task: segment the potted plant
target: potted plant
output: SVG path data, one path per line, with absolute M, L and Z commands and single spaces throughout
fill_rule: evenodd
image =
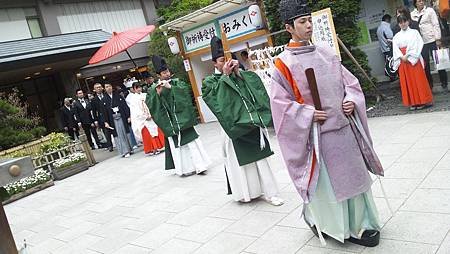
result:
M 34 172 L 34 175 L 21 179 L 13 183 L 7 184 L 4 188 L 7 193 L 7 197 L 3 203 L 6 204 L 14 201 L 46 188 L 50 186 L 54 185 L 52 178 L 50 173 L 42 169 L 39 169 Z
M 88 169 L 89 165 L 85 154 L 81 152 L 75 152 L 63 158 L 58 159 L 53 162 L 53 168 L 52 172 L 55 180 L 60 180 L 78 173 Z

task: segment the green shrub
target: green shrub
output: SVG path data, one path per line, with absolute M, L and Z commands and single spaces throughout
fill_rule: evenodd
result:
M 44 142 L 41 146 L 41 153 L 43 154 L 58 150 L 68 145 L 71 141 L 69 137 L 63 133 L 52 133 L 47 136 L 51 138 L 49 140 Z
M 172 73 L 178 78 L 187 81 L 189 80 L 181 56 L 172 54 L 168 45 L 167 40 L 169 36 L 173 36 L 175 35 L 173 31 L 168 31 L 168 36 L 165 36 L 161 30 L 158 29 L 152 33 L 149 46 L 149 56 L 159 55 L 165 58 Z M 179 18 L 213 3 L 213 0 L 173 0 L 169 6 L 165 6 L 158 8 L 157 13 L 160 18 L 159 25 L 163 24 Z M 150 60 L 149 67 L 152 71 L 154 69 Z
M 21 102 L 17 89 L 12 92 L 14 93 L 6 94 L 0 94 L 0 150 L 6 149 L 32 141 L 42 136 L 46 131 L 44 127 L 40 126 L 41 119 L 32 113 L 28 112 L 28 104 Z
M 370 68 L 368 65 L 367 55 L 362 51 L 356 47 L 360 36 L 360 30 L 357 25 L 356 18 L 360 11 L 361 0 L 309 0 L 309 3 L 312 8 L 312 12 L 330 7 L 333 14 L 333 19 L 336 31 L 340 38 L 347 47 L 358 62 L 370 76 Z M 266 14 L 269 24 L 269 28 L 271 32 L 276 32 L 285 29 L 283 22 L 281 21 L 279 11 L 278 11 L 280 0 L 263 0 Z M 342 62 L 344 66 L 358 78 L 364 91 L 370 91 L 370 82 L 364 77 L 362 73 L 345 53 L 341 50 Z M 274 36 L 275 45 L 281 45 L 285 44 L 289 41 L 290 37 L 289 33 L 285 32 Z M 373 82 L 377 81 L 372 77 Z

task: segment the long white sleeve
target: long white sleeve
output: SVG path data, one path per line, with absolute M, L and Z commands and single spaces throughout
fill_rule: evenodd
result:
M 393 41 L 393 59 L 394 63 L 393 64 L 393 68 L 394 70 L 398 70 L 399 67 L 401 62 L 401 58 L 403 55 L 398 44 L 398 40 L 400 35 L 399 34 L 401 33 L 398 33 L 394 36 Z
M 408 34 L 409 39 L 408 43 L 407 52 L 406 54 L 409 62 L 413 65 L 415 65 L 418 61 L 420 59 L 422 50 L 424 43 L 422 38 L 418 31 L 417 31 L 413 29 L 409 29 Z

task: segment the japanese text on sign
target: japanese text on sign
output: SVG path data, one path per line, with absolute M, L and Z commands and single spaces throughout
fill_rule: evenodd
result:
M 250 18 L 248 12 L 248 8 L 244 8 L 244 9 L 232 14 L 219 19 L 219 23 L 221 27 L 222 26 L 227 37 L 227 39 L 231 39 L 239 36 L 256 30 L 256 29 L 250 22 Z
M 313 43 L 326 43 L 331 47 L 335 49 L 337 55 L 340 59 L 340 53 L 333 21 L 331 10 L 332 9 L 328 8 L 312 13 L 313 28 L 313 32 L 312 39 Z
M 210 41 L 213 36 L 218 35 L 219 31 L 217 31 L 216 27 L 214 22 L 213 22 L 183 33 L 182 35 L 185 46 L 186 51 L 191 51 L 205 46 L 209 46 Z

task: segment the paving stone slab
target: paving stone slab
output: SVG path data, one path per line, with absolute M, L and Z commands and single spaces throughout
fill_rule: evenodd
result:
M 442 214 L 424 213 L 400 211 L 383 227 L 381 237 L 383 238 L 401 241 L 407 241 L 419 243 L 424 243 L 438 245 L 443 241 L 450 227 L 450 215 Z
M 171 239 L 171 240 L 167 242 L 160 247 L 151 253 L 154 254 L 188 254 L 192 253 L 202 245 L 201 243 L 178 239 Z
M 448 233 L 447 234 L 447 235 L 441 244 L 436 254 L 450 254 L 450 229 Z
M 202 245 L 199 249 L 194 252 L 194 254 L 238 254 L 240 253 L 257 239 L 254 237 L 224 232 L 219 234 L 206 244 Z
M 156 249 L 186 229 L 186 227 L 180 225 L 170 224 L 164 223 L 156 228 L 142 235 L 138 238 L 128 243 L 151 249 Z
M 382 239 L 379 245 L 375 247 L 371 248 L 367 248 L 361 252 L 364 254 L 389 253 L 397 253 L 418 254 L 434 254 L 438 247 L 438 245 L 434 245 L 418 243 L 398 241 L 385 239 Z
M 182 239 L 202 243 L 206 243 L 219 233 L 223 231 L 232 224 L 235 222 L 231 220 L 219 218 L 207 217 L 202 220 L 179 234 L 175 237 Z
M 450 189 L 417 189 L 413 194 L 399 210 L 406 211 L 426 212 L 431 213 L 443 213 L 450 214 Z
M 309 230 L 285 227 L 276 226 L 269 230 L 245 250 L 252 253 L 265 254 L 276 254 L 280 253 L 287 254 L 293 254 L 297 252 L 301 247 L 313 237 L 313 233 Z
M 244 234 L 244 235 L 255 236 L 259 237 L 276 224 L 280 222 L 282 218 L 286 216 L 285 214 L 269 212 L 256 211 L 252 211 L 245 216 L 241 219 L 237 221 L 225 230 L 226 232 Z

